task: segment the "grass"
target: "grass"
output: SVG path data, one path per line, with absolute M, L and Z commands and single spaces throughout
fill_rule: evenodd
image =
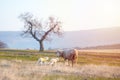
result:
M 44 75 L 47 77 L 43 77 L 43 80 L 120 80 L 120 78 L 112 78 L 98 77 L 84 77 L 77 75 Z
M 96 51 L 98 50 L 85 50 L 87 51 L 83 50 L 81 50 L 79 51 L 78 64 L 82 65 L 87 64 L 94 64 L 98 65 L 105 64 L 113 66 L 120 66 L 120 50 L 119 50 L 114 51 L 116 50 L 111 51 L 113 50 L 108 51 L 110 50 L 102 50 L 104 51 L 100 50 Z M 26 61 L 24 60 L 31 61 L 35 61 L 40 57 L 44 57 L 49 56 L 50 58 L 52 57 L 56 57 L 55 52 L 53 51 L 49 51 L 39 52 L 35 50 L 12 50 L 6 49 L 8 50 L 0 49 L 0 59 L 18 59 L 22 60 Z M 61 59 L 60 61 L 62 62 L 63 60 Z
M 0 80 L 120 80 L 120 54 L 118 50 L 117 51 L 113 50 L 107 51 L 108 50 L 102 51 L 98 50 L 87 51 L 89 50 L 84 51 L 80 50 L 79 53 L 78 61 L 78 65 L 77 65 L 73 68 L 69 66 L 63 65 L 63 59 L 60 59 L 60 61 L 57 65 L 53 66 L 47 65 L 42 66 L 36 65 L 36 62 L 39 57 L 45 57 L 47 56 L 51 58 L 56 56 L 54 51 L 49 51 L 39 52 L 35 50 L 12 50 L 6 49 L 8 50 L 0 49 Z M 20 61 L 18 60 L 22 60 L 22 62 Z
M 44 51 L 46 52 L 40 52 L 33 50 L 0 50 L 0 59 L 19 59 L 23 60 L 34 61 L 38 59 L 40 57 L 46 57 L 44 56 L 54 57 L 55 56 L 54 52 L 50 52 Z
M 69 66 L 63 65 L 63 64 L 59 62 L 58 64 L 54 66 L 46 65 L 40 66 L 35 64 L 35 61 L 28 61 L 18 62 L 15 60 L 0 60 L 0 80 L 119 80 L 120 78 L 120 67 L 115 66 L 101 65 L 92 65 L 94 64 L 89 65 L 85 65 L 77 66 L 73 68 Z
M 88 51 L 87 49 L 86 51 L 84 50 L 85 51 L 80 50 L 79 52 L 79 56 L 78 63 L 85 64 L 99 64 L 97 65 L 101 64 L 99 65 L 104 64 L 115 66 L 120 66 L 120 49 L 118 53 L 118 49 L 117 51 L 113 50 L 112 52 L 112 50 L 108 51 L 110 50 L 105 50 L 105 52 L 103 52 L 104 50 L 103 51 L 101 50 L 102 51 L 98 50 L 99 51 L 95 50 L 96 51 L 92 50 Z

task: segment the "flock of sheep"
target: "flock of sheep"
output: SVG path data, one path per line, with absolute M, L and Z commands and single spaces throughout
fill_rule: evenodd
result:
M 36 64 L 45 65 L 55 65 L 59 60 L 59 58 L 51 58 L 49 61 L 49 57 L 41 57 L 43 58 L 39 58 Z
M 61 57 L 65 60 L 64 61 L 68 60 L 68 64 L 70 65 L 70 63 L 69 63 L 71 60 L 72 66 L 73 68 L 73 64 L 76 63 L 77 65 L 78 54 L 78 50 L 74 49 L 67 49 L 65 50 L 57 50 L 56 55 L 57 57 Z M 55 65 L 59 60 L 59 58 L 53 58 L 49 59 L 49 57 L 43 57 L 39 58 L 36 64 L 45 65 Z

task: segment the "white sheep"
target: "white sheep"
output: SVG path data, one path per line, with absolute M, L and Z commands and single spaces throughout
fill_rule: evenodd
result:
M 54 65 L 59 61 L 59 58 L 52 58 L 51 57 L 50 62 L 49 64 L 53 66 Z
M 49 57 L 42 57 L 44 58 L 39 58 L 36 64 L 41 64 L 39 65 L 45 64 L 45 61 L 46 63 L 49 59 Z

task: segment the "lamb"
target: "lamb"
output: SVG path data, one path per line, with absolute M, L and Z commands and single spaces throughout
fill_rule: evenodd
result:
M 56 53 L 58 57 L 63 57 L 65 62 L 67 59 L 68 61 L 68 65 L 70 60 L 72 62 L 72 66 L 73 68 L 73 64 L 76 63 L 77 63 L 78 55 L 78 50 L 74 49 L 68 49 L 66 50 L 58 50 Z
M 51 57 L 50 62 L 49 64 L 53 66 L 54 65 L 59 61 L 59 58 L 52 58 Z
M 39 58 L 36 64 L 41 64 L 39 65 L 45 64 L 45 61 L 46 63 L 49 59 L 49 57 L 42 57 L 44 58 Z

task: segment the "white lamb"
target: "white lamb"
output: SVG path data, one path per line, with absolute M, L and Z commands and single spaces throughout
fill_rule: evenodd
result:
M 41 64 L 39 65 L 45 64 L 45 61 L 46 63 L 49 59 L 49 57 L 45 57 L 43 58 L 39 58 L 36 64 Z
M 50 62 L 49 64 L 53 66 L 54 65 L 59 61 L 59 58 L 52 58 L 51 57 Z

